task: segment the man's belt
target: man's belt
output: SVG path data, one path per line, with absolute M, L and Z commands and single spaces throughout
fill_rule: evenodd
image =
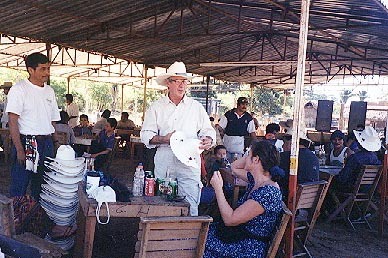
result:
M 35 137 L 36 140 L 41 140 L 52 139 L 52 135 L 51 134 L 47 135 L 27 135 L 21 134 L 21 137 L 24 138 L 30 138 Z

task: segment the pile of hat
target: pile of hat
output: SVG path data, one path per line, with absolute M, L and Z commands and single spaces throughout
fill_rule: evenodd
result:
M 45 160 L 45 171 L 44 178 L 47 183 L 42 185 L 42 192 L 40 195 L 40 203 L 50 218 L 56 225 L 70 227 L 68 228 L 75 227 L 76 220 L 76 216 L 78 209 L 78 197 L 77 193 L 78 187 L 78 183 L 82 181 L 85 168 L 84 158 L 76 158 L 75 152 L 71 146 L 67 145 L 62 145 L 58 148 L 56 157 Z M 51 237 L 49 233 L 46 238 L 46 239 L 56 244 L 65 250 L 69 250 L 74 244 L 74 234 L 56 238 Z

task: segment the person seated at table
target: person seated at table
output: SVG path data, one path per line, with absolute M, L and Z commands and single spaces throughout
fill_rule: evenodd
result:
M 276 138 L 278 133 L 280 132 L 280 127 L 278 124 L 274 123 L 271 123 L 266 126 L 266 130 L 265 139 L 271 142 L 276 148 L 279 152 L 281 152 L 283 151 L 282 147 L 283 145 L 283 141 L 279 139 Z
M 299 145 L 298 161 L 297 182 L 299 184 L 317 181 L 319 180 L 319 161 L 315 154 L 309 149 L 311 141 L 303 132 L 300 136 Z M 288 196 L 288 188 L 290 168 L 291 141 L 292 139 L 292 128 L 288 128 L 287 133 L 283 137 L 284 144 L 283 145 L 283 151 L 280 155 L 280 166 L 285 172 L 285 177 L 281 180 L 280 184 L 282 191 L 284 195 L 284 199 L 287 200 Z
M 118 121 L 117 129 L 123 129 L 132 130 L 136 127 L 135 123 L 131 120 L 130 121 L 128 112 L 122 112 L 121 115 L 121 120 Z
M 92 132 L 94 135 L 98 135 L 99 134 L 101 130 L 103 130 L 107 122 L 107 120 L 110 116 L 111 115 L 111 111 L 107 109 L 105 110 L 104 110 L 101 116 L 101 117 L 96 123 L 93 127 Z
M 107 160 L 109 152 L 113 150 L 115 142 L 115 129 L 117 125 L 117 120 L 114 118 L 108 118 L 104 128 L 99 134 L 96 140 L 93 140 L 90 148 L 90 152 L 91 156 L 90 157 L 95 159 L 94 164 L 95 170 L 100 171 L 103 166 L 103 165 Z
M 86 114 L 82 114 L 81 116 L 80 114 L 80 124 L 73 128 L 74 133 L 75 137 L 91 138 L 92 136 L 92 126 L 90 125 L 89 124 L 88 116 Z
M 381 143 L 378 134 L 374 128 L 370 126 L 366 126 L 363 131 L 358 131 L 354 130 L 353 132 L 359 145 L 360 150 L 349 157 L 346 161 L 344 168 L 340 171 L 338 175 L 334 177 L 334 186 L 336 191 L 347 192 L 352 191 L 355 183 L 363 165 L 380 165 L 381 163 L 377 156 L 375 152 L 381 149 Z
M 331 135 L 330 140 L 332 144 L 333 148 L 330 153 L 330 154 L 326 163 L 329 165 L 336 166 L 343 166 L 345 159 L 354 153 L 352 150 L 344 145 L 344 140 L 345 136 L 343 132 L 339 130 L 335 130 Z
M 75 142 L 75 136 L 73 131 L 71 127 L 68 125 L 69 117 L 68 113 L 64 111 L 60 111 L 60 116 L 61 120 L 56 122 L 54 125 L 55 131 L 58 132 L 63 132 L 67 134 L 67 144 L 71 145 L 72 144 Z
M 214 171 L 218 171 L 221 168 L 225 168 L 231 165 L 230 164 L 229 162 L 226 158 L 227 154 L 226 147 L 223 145 L 217 145 L 214 149 L 213 156 L 207 159 L 205 169 L 206 167 L 207 177 L 207 182 L 210 182 L 210 180 L 213 175 Z
M 238 206 L 234 211 L 226 200 L 223 190 L 223 181 L 220 172 L 215 172 L 210 183 L 214 188 L 219 209 L 223 222 L 211 223 L 205 245 L 204 258 L 232 257 L 265 257 L 266 253 L 282 212 L 282 195 L 277 181 L 284 175 L 284 171 L 277 166 L 279 163 L 279 154 L 275 147 L 266 141 L 252 143 L 248 156 L 236 160 L 232 165 L 233 174 L 242 179 L 248 182 L 247 190 L 243 197 L 238 201 Z

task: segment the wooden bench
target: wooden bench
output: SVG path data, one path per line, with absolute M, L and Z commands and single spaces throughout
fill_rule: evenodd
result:
M 199 258 L 203 256 L 209 225 L 214 220 L 208 216 L 199 216 L 197 217 L 142 217 L 139 226 L 138 241 L 136 244 L 136 258 L 169 258 L 183 258 L 194 257 Z

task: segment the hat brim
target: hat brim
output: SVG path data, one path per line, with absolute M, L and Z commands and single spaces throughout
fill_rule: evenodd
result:
M 353 131 L 358 142 L 362 147 L 368 151 L 379 151 L 381 147 L 381 144 L 380 139 L 376 138 L 377 139 L 372 139 L 372 137 L 369 137 L 365 135 L 363 131 L 361 131 L 353 130 Z M 368 141 L 364 139 L 368 139 L 370 141 Z
M 203 150 L 199 148 L 201 141 L 198 139 L 190 139 L 186 138 L 185 134 L 181 132 L 177 131 L 177 132 L 173 133 L 170 139 L 170 145 L 173 152 L 179 161 L 186 165 L 190 167 L 196 168 L 200 168 L 200 155 Z
M 51 172 L 49 173 L 45 173 L 47 174 L 43 176 L 46 178 L 48 178 L 47 177 L 57 182 L 68 185 L 73 185 L 78 183 L 78 182 L 82 181 L 82 176 L 80 177 L 72 177 L 60 176 L 55 174 Z
M 191 76 L 190 76 L 186 73 L 181 74 L 169 73 L 164 73 L 166 74 L 162 74 L 156 77 L 155 80 L 159 85 L 163 86 L 167 86 L 167 82 L 166 80 L 170 77 L 176 76 L 183 77 L 187 79 L 191 79 L 195 77 Z
M 85 161 L 85 159 L 81 157 L 77 158 L 76 158 L 73 160 L 63 160 L 56 158 L 55 158 L 48 157 L 46 158 L 57 163 L 57 165 L 62 166 L 71 167 L 73 168 L 83 166 L 83 164 Z

